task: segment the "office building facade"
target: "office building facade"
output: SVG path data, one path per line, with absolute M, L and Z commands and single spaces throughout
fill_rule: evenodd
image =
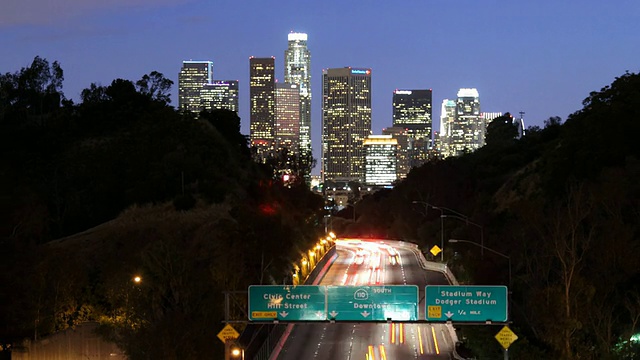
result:
M 182 67 L 179 74 L 178 79 L 179 94 L 178 95 L 178 107 L 180 111 L 185 112 L 199 113 L 202 110 L 201 105 L 201 91 L 204 85 L 212 82 L 213 76 L 213 63 L 210 61 L 183 61 Z
M 207 110 L 224 109 L 236 112 L 237 114 L 239 105 L 238 88 L 238 80 L 214 80 L 213 82 L 203 85 L 200 95 L 201 107 L 202 110 Z
M 389 135 L 396 139 L 398 147 L 396 156 L 397 160 L 396 168 L 397 178 L 401 179 L 405 178 L 408 174 L 411 168 L 411 163 L 409 157 L 409 135 L 408 130 L 402 127 L 389 127 L 383 129 L 382 132 L 383 135 Z
M 252 151 L 256 161 L 264 162 L 267 158 L 273 154 L 274 148 L 275 104 L 275 57 L 263 58 L 250 57 L 250 139 Z
M 397 160 L 398 144 L 396 139 L 391 135 L 369 135 L 363 142 L 365 153 L 365 184 L 373 186 L 391 186 L 397 179 Z
M 443 101 L 443 117 L 441 120 L 446 135 L 444 140 L 446 143 L 444 147 L 445 151 L 445 156 L 459 156 L 465 153 L 473 152 L 484 145 L 485 127 L 484 119 L 480 110 L 480 103 L 478 90 L 474 88 L 463 88 L 458 91 L 453 117 L 451 114 L 451 104 L 449 100 Z
M 275 114 L 275 128 L 274 132 L 275 138 L 275 148 L 278 152 L 282 149 L 287 149 L 292 153 L 299 153 L 300 145 L 300 133 L 301 123 L 300 119 L 301 115 L 300 110 L 301 105 L 300 98 L 301 96 L 298 84 L 282 83 L 276 83 Z
M 345 68 L 323 69 L 322 144 L 322 169 L 323 181 L 343 179 L 364 182 L 365 162 L 364 141 L 371 133 L 371 69 L 345 67 Z
M 450 140 L 452 137 L 451 131 L 456 117 L 456 104 L 454 100 L 450 99 L 444 99 L 441 106 L 440 129 L 440 135 L 439 140 L 440 140 L 442 156 L 446 158 L 450 156 L 454 153 L 450 144 Z
M 432 89 L 420 89 L 416 90 L 395 90 L 393 93 L 393 127 L 402 127 L 408 130 L 410 147 L 409 152 L 410 166 L 414 167 L 422 165 L 427 159 L 428 150 L 431 146 L 432 130 Z
M 295 33 L 293 32 L 288 34 L 288 47 L 284 54 L 285 58 L 285 66 L 284 83 L 297 84 L 300 95 L 300 146 L 302 150 L 311 151 L 311 100 L 312 96 L 311 91 L 311 57 L 307 45 L 307 34 L 303 33 Z

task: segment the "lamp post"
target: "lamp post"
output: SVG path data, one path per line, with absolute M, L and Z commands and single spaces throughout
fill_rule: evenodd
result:
M 451 243 L 467 243 L 475 245 L 481 247 L 481 249 L 485 249 L 491 252 L 507 259 L 508 261 L 509 280 L 508 281 L 509 285 L 508 290 L 508 294 L 509 298 L 507 312 L 507 321 L 510 321 L 511 298 L 512 276 L 512 272 L 511 261 L 510 256 L 504 254 L 480 244 L 470 241 L 466 240 L 454 239 L 449 239 L 448 242 Z M 509 359 L 508 349 L 504 349 L 503 353 L 505 360 Z
M 430 207 L 440 211 L 440 225 L 441 229 L 440 233 L 441 237 L 441 262 L 444 262 L 443 256 L 444 254 L 444 240 L 443 219 L 443 209 L 447 209 L 446 208 L 438 207 L 423 201 L 412 201 L 412 203 L 417 204 L 423 204 L 425 207 L 425 215 L 426 217 L 426 212 L 429 206 Z
M 511 261 L 510 256 L 504 254 L 490 248 L 486 247 L 482 244 L 478 244 L 478 243 L 466 240 L 454 239 L 449 239 L 448 242 L 451 243 L 466 243 L 473 244 L 473 245 L 481 247 L 481 249 L 485 249 L 495 254 L 505 258 L 508 260 L 509 282 L 509 287 L 511 287 L 512 283 L 512 272 Z
M 466 224 L 474 225 L 480 229 L 481 237 L 481 257 L 483 260 L 484 256 L 484 241 L 483 226 L 473 222 L 469 220 L 467 216 L 461 215 L 463 216 L 453 215 L 443 214 L 442 213 L 441 218 L 452 218 L 460 220 L 466 222 Z
M 347 203 L 346 205 L 347 209 L 348 207 L 352 207 L 353 211 L 353 221 L 355 224 L 356 218 L 356 210 L 355 205 Z

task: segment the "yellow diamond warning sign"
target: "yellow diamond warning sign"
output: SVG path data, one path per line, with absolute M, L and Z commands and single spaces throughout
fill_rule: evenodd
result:
M 237 339 L 239 336 L 239 334 L 231 325 L 227 324 L 217 335 L 217 336 L 222 342 L 226 342 L 228 341 Z
M 518 336 L 507 326 L 505 326 L 494 336 L 504 349 L 508 349 L 510 345 L 518 339 Z
M 436 245 L 434 245 L 430 250 L 431 253 L 435 256 L 437 256 L 442 250 L 441 248 Z

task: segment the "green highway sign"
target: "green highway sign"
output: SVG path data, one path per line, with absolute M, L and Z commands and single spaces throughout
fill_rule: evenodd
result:
M 418 287 L 414 285 L 386 285 L 384 286 L 327 286 L 327 315 L 330 320 L 365 321 L 414 321 L 418 319 Z
M 457 286 L 453 285 L 443 286 L 433 286 L 427 285 L 425 292 L 426 320 L 431 321 L 476 322 L 483 322 L 487 321 L 498 322 L 506 322 L 508 319 L 508 302 L 507 295 L 508 291 L 506 286 Z
M 292 286 L 294 285 L 249 285 L 248 297 L 249 321 L 271 321 L 275 320 L 288 321 L 323 321 L 327 319 L 326 312 L 326 286 L 304 285 Z

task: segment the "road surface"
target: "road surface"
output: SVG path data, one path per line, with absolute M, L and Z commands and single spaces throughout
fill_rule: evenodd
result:
M 408 359 L 453 359 L 453 351 L 454 345 L 450 335 L 450 328 L 444 324 L 406 323 L 364 323 L 301 323 L 293 325 L 277 358 L 281 360 L 325 360 L 348 359 L 377 360 Z M 441 272 L 424 270 L 421 266 L 415 246 L 399 242 L 361 241 L 338 241 L 337 246 L 337 258 L 319 284 L 324 285 L 417 285 L 419 290 L 419 319 L 424 319 L 424 289 L 426 285 L 449 285 L 447 278 Z

